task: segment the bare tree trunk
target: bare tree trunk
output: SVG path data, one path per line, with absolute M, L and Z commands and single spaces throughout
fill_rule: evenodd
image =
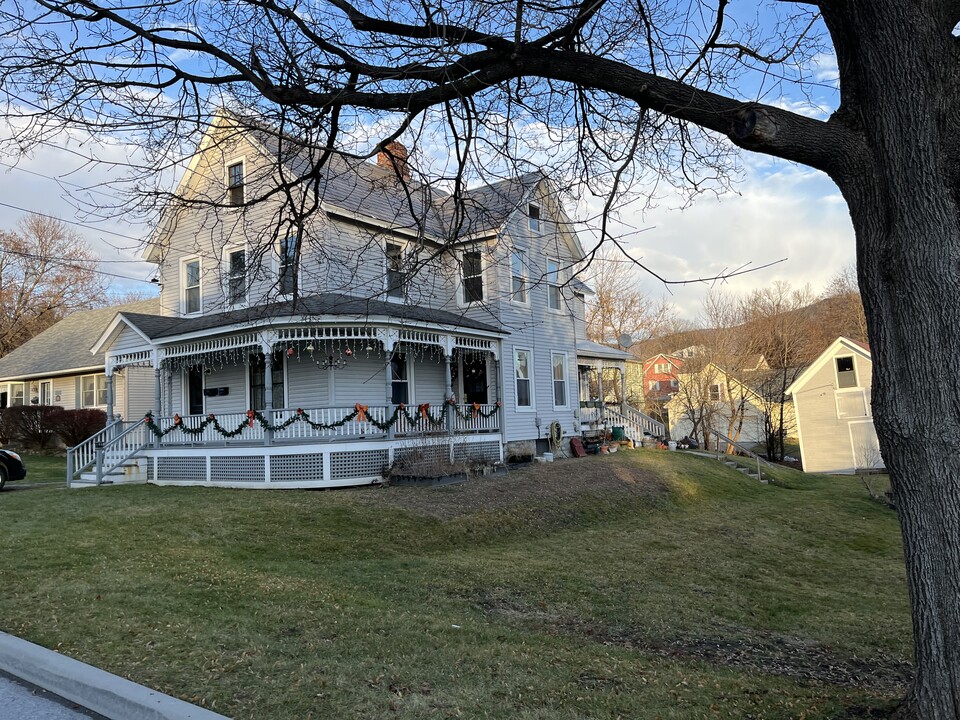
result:
M 870 118 L 862 124 L 871 158 L 862 157 L 835 178 L 848 201 L 857 236 L 858 272 L 869 328 L 874 365 L 872 386 L 875 422 L 900 518 L 915 637 L 916 676 L 899 713 L 904 719 L 955 720 L 960 716 L 960 331 L 960 224 L 955 137 L 944 137 L 942 129 L 951 127 L 942 98 L 957 96 L 955 67 L 942 77 L 928 71 L 934 53 L 956 51 L 955 41 L 936 19 L 892 0 L 882 0 L 884 21 L 877 21 L 876 2 L 854 2 L 854 18 L 844 18 L 857 24 L 858 69 L 859 104 Z M 924 393 L 924 402 L 917 402 L 917 392 Z M 916 378 L 927 380 L 918 389 Z

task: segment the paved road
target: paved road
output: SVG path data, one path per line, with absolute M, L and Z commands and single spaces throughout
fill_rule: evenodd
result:
M 4 673 L 0 673 L 0 720 L 92 720 L 107 720 L 100 715 L 90 712 L 37 687 L 25 684 Z

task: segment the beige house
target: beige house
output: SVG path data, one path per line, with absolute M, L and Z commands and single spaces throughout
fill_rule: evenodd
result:
M 861 468 L 878 468 L 884 466 L 873 422 L 870 392 L 872 377 L 872 362 L 870 350 L 865 344 L 839 336 L 785 392 L 793 398 L 804 472 L 849 473 Z
M 766 442 L 765 416 L 769 412 L 779 416 L 779 403 L 766 402 L 753 381 L 763 380 L 757 369 L 767 366 L 761 355 L 750 359 L 747 371 L 741 370 L 736 375 L 713 362 L 706 362 L 694 372 L 681 372 L 677 374 L 678 387 L 665 406 L 669 420 L 670 438 L 677 439 L 689 436 L 704 442 L 704 432 L 710 438 L 707 442 L 710 448 L 716 447 L 713 439 L 719 433 L 742 445 L 750 447 Z M 785 425 L 792 428 L 793 411 L 790 402 L 784 405 Z M 690 367 L 689 363 L 684 365 L 684 370 Z
M 91 354 L 90 348 L 119 312 L 156 313 L 159 309 L 159 300 L 155 298 L 121 305 L 73 313 L 0 359 L 0 408 L 21 405 L 51 405 L 71 409 L 108 409 L 108 387 L 104 356 Z M 117 376 L 113 385 L 113 412 L 126 419 L 140 419 L 153 405 L 153 373 L 150 369 L 130 368 Z

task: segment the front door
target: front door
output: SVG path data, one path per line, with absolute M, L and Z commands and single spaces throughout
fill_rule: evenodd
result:
M 463 401 L 468 404 L 475 403 L 485 404 L 489 402 L 487 370 L 487 361 L 486 356 L 471 354 L 462 357 L 462 391 Z
M 188 413 L 191 415 L 202 415 L 204 411 L 203 380 L 203 369 L 202 365 L 195 365 L 188 368 Z
M 44 406 L 50 406 L 52 403 L 52 381 L 43 381 L 39 383 L 39 405 Z

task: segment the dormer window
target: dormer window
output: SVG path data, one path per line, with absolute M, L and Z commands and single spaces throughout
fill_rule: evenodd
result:
M 857 387 L 857 382 L 854 359 L 851 355 L 846 357 L 836 357 L 837 381 L 838 388 L 853 388 Z
M 227 166 L 228 201 L 231 206 L 239 206 L 244 204 L 244 188 L 245 184 L 244 165 L 242 161 Z
M 528 217 L 528 226 L 531 231 L 536 232 L 540 232 L 541 228 L 540 211 L 540 207 L 535 204 L 529 204 L 527 213 Z

